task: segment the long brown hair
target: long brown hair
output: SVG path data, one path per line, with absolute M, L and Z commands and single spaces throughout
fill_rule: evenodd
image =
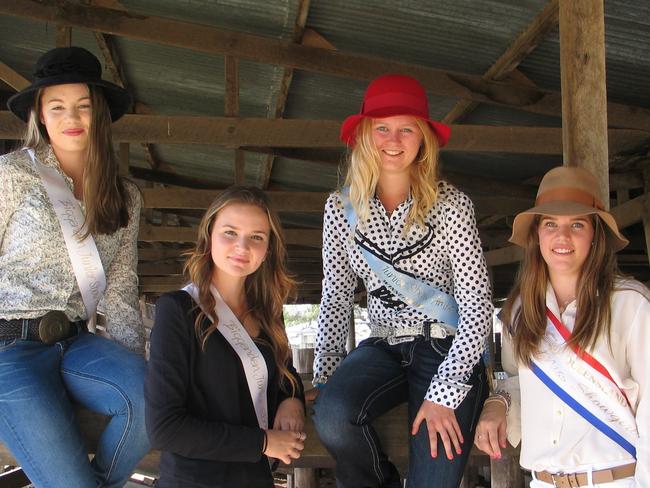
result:
M 212 232 L 214 223 L 220 211 L 229 204 L 240 203 L 254 205 L 262 209 L 268 217 L 271 230 L 266 258 L 257 270 L 245 278 L 245 295 L 251 316 L 260 323 L 261 328 L 269 339 L 276 365 L 281 377 L 287 378 L 295 394 L 297 384 L 286 365 L 291 353 L 283 321 L 283 305 L 295 291 L 295 282 L 286 269 L 286 251 L 284 239 L 279 219 L 276 213 L 271 209 L 269 201 L 264 192 L 254 187 L 233 186 L 225 190 L 215 199 L 206 212 L 199 225 L 197 242 L 194 248 L 189 254 L 184 269 L 186 276 L 198 289 L 201 306 L 205 310 L 214 310 L 215 300 L 210 290 L 214 266 L 211 253 Z M 218 328 L 218 318 L 206 325 L 206 313 L 201 309 L 194 323 L 196 335 L 203 351 L 209 337 Z
M 364 118 L 358 125 L 356 143 L 348 155 L 347 172 L 345 179 L 345 185 L 350 187 L 350 199 L 361 221 L 367 219 L 369 214 L 369 200 L 374 195 L 379 178 L 381 167 L 381 157 L 372 138 L 372 128 L 373 118 Z M 414 223 L 423 224 L 427 214 L 436 201 L 437 197 L 439 144 L 429 125 L 421 119 L 413 117 L 423 135 L 423 142 L 417 155 L 410 167 L 411 171 L 411 196 L 414 202 L 407 217 L 406 231 Z
M 129 219 L 128 211 L 132 202 L 123 180 L 119 175 L 119 165 L 113 149 L 112 140 L 110 111 L 101 89 L 88 85 L 91 101 L 92 111 L 86 162 L 83 175 L 83 197 L 86 213 L 82 237 L 91 234 L 111 234 L 128 225 Z M 23 139 L 24 147 L 36 149 L 41 143 L 50 143 L 46 128 L 40 121 L 41 111 L 41 101 L 43 89 L 39 89 L 35 97 L 35 101 L 29 116 L 26 130 Z
M 531 224 L 523 260 L 520 265 L 514 285 L 502 310 L 502 316 L 507 332 L 512 334 L 515 354 L 519 361 L 529 366 L 532 359 L 538 354 L 541 341 L 545 334 L 547 324 L 546 313 L 546 291 L 549 278 L 548 269 L 539 249 L 538 229 L 540 218 L 538 217 Z M 575 345 L 582 350 L 588 350 L 594 347 L 598 340 L 604 336 L 610 339 L 611 325 L 611 303 L 610 298 L 618 278 L 623 278 L 617 266 L 614 248 L 608 241 L 611 237 L 606 227 L 597 216 L 590 216 L 594 229 L 593 245 L 581 269 L 576 291 L 577 316 L 571 337 L 567 344 Z

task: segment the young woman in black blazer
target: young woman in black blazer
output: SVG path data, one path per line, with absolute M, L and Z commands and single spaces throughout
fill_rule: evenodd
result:
M 151 338 L 151 353 L 145 385 L 147 429 L 153 447 L 162 450 L 159 488 L 182 487 L 273 487 L 269 458 L 276 458 L 287 464 L 299 457 L 304 445 L 304 396 L 301 382 L 291 363 L 289 346 L 282 319 L 282 306 L 295 286 L 285 269 L 285 248 L 277 215 L 271 211 L 265 193 L 254 188 L 232 187 L 221 194 L 209 208 L 200 225 L 197 243 L 184 268 L 192 283 L 182 290 L 164 294 L 157 303 L 155 324 Z

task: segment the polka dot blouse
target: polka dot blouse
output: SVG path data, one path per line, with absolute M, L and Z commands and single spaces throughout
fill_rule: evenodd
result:
M 474 366 L 479 361 L 491 325 L 493 308 L 487 270 L 476 225 L 472 202 L 467 196 L 446 182 L 440 182 L 438 200 L 426 217 L 425 226 L 415 224 L 404 234 L 405 221 L 412 204 L 410 198 L 398 206 L 390 217 L 377 197 L 371 200 L 369 217 L 365 222 L 359 221 L 357 238 L 397 269 L 412 275 L 453 296 L 458 303 L 459 325 L 452 346 L 429 387 L 424 399 L 452 408 L 458 407 L 471 387 L 467 382 Z M 407 306 L 389 291 L 371 269 L 361 254 L 345 215 L 340 193 L 336 192 L 329 196 L 325 206 L 323 233 L 323 292 L 319 316 L 314 366 L 315 378 L 326 378 L 334 372 L 345 355 L 345 347 L 357 278 L 363 279 L 368 295 L 368 314 L 371 331 L 377 327 L 393 327 L 397 329 L 419 325 L 426 319 L 421 313 Z

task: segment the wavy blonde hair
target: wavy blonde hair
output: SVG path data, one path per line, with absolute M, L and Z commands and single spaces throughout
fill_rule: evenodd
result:
M 350 199 L 361 222 L 369 217 L 369 200 L 375 193 L 381 170 L 381 157 L 372 138 L 372 129 L 373 119 L 367 117 L 362 119 L 357 128 L 356 143 L 348 155 L 347 162 L 347 171 L 344 184 L 350 187 Z M 423 225 L 427 214 L 436 201 L 438 194 L 438 167 L 439 145 L 438 140 L 428 124 L 419 118 L 413 117 L 423 136 L 423 142 L 417 155 L 410 167 L 411 171 L 410 191 L 414 203 L 408 214 L 405 231 L 414 223 Z
M 86 162 L 84 168 L 82 184 L 83 188 L 83 201 L 86 209 L 82 238 L 90 234 L 111 234 L 128 225 L 129 219 L 128 211 L 132 203 L 123 179 L 119 174 L 119 165 L 113 149 L 110 110 L 101 89 L 88 84 L 92 110 Z M 36 149 L 39 145 L 50 142 L 45 126 L 41 121 L 41 102 L 43 89 L 39 89 L 34 98 L 34 104 L 30 112 L 23 140 L 23 147 Z
M 185 275 L 198 289 L 200 302 L 204 310 L 214 310 L 215 300 L 210 290 L 214 266 L 211 252 L 212 234 L 214 223 L 220 211 L 229 204 L 240 203 L 257 206 L 265 212 L 269 220 L 270 232 L 267 254 L 265 259 L 257 270 L 245 278 L 245 294 L 250 315 L 259 322 L 261 328 L 270 340 L 269 344 L 273 352 L 276 365 L 280 373 L 279 377 L 288 379 L 294 395 L 298 385 L 295 379 L 289 372 L 287 365 L 291 352 L 283 321 L 283 304 L 295 294 L 295 282 L 286 269 L 286 252 L 285 243 L 280 222 L 276 212 L 271 209 L 269 201 L 264 192 L 254 187 L 233 186 L 223 191 L 212 203 L 201 220 L 198 230 L 198 238 L 194 249 L 189 252 L 184 268 Z M 195 321 L 195 333 L 203 351 L 209 337 L 218 327 L 218 318 L 213 322 L 205 322 L 206 314 L 201 309 Z M 254 340 L 262 342 L 262 338 Z
M 546 310 L 546 293 L 549 276 L 548 269 L 540 251 L 538 233 L 540 218 L 538 215 L 530 226 L 524 257 L 519 268 L 514 285 L 503 308 L 502 315 L 506 329 L 512 335 L 515 355 L 522 363 L 530 366 L 532 359 L 537 355 L 547 327 Z M 594 347 L 601 336 L 610 339 L 611 329 L 611 302 L 610 297 L 615 288 L 616 281 L 624 276 L 618 270 L 614 248 L 609 241 L 611 237 L 607 228 L 597 216 L 591 216 L 594 232 L 593 244 L 581 269 L 576 291 L 577 316 L 571 337 L 567 344 L 575 345 L 582 350 L 588 350 Z M 518 296 L 521 304 L 514 317 L 512 315 Z

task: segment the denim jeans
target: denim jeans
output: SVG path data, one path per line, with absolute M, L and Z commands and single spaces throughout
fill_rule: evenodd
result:
M 346 358 L 321 391 L 315 402 L 314 424 L 321 440 L 335 458 L 337 488 L 401 487 L 399 473 L 382 451 L 378 437 L 372 426 L 372 421 L 399 404 L 408 401 L 408 426 L 403 426 L 409 430 L 423 401 L 431 380 L 449 350 L 453 338 L 427 340 L 419 336 L 415 340 L 390 346 L 384 339 L 371 338 L 364 341 Z M 462 454 L 448 461 L 442 443 L 438 437 L 438 457 L 432 459 L 426 423 L 422 423 L 416 436 L 409 435 L 409 469 L 406 486 L 413 488 L 457 487 L 460 483 L 465 465 L 473 443 L 475 426 L 487 393 L 484 367 L 481 363 L 475 367 L 470 379 L 471 389 L 455 413 L 463 435 Z
M 126 482 L 135 466 L 150 448 L 145 428 L 143 388 L 145 360 L 112 341 L 89 333 L 83 333 L 76 337 L 49 346 L 37 341 L 16 340 L 0 342 L 0 437 L 36 487 L 57 488 L 121 487 Z M 73 401 L 91 410 L 112 417 L 100 439 L 94 459 L 90 463 L 87 449 L 75 419 Z

